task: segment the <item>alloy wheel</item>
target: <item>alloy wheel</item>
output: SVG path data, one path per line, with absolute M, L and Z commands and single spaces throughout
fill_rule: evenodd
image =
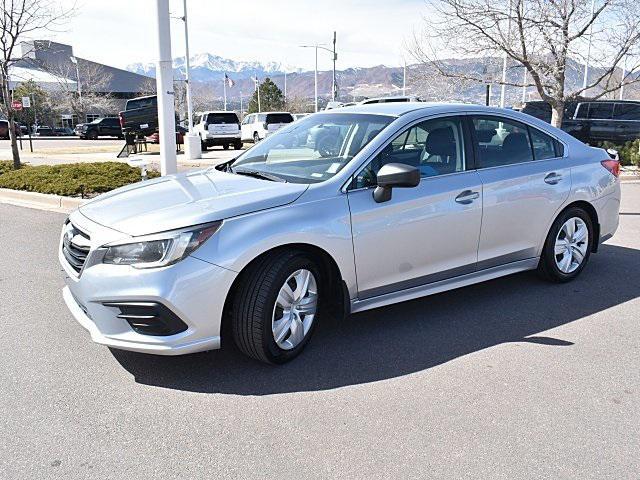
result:
M 589 232 L 586 223 L 580 217 L 572 217 L 565 222 L 560 229 L 556 237 L 554 252 L 555 256 L 556 265 L 560 271 L 566 274 L 572 273 L 582 265 L 586 256 L 589 243 Z
M 302 342 L 312 325 L 317 312 L 318 301 L 317 282 L 312 272 L 305 269 L 300 269 L 290 275 L 281 287 L 277 297 L 272 316 L 272 333 L 277 346 L 284 350 L 292 350 Z

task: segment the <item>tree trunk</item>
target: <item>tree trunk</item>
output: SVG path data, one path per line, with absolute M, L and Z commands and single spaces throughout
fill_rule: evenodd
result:
M 2 100 L 7 113 L 8 124 L 9 130 L 14 168 L 15 169 L 19 169 L 21 165 L 20 160 L 20 154 L 18 149 L 17 138 L 15 133 L 14 112 L 11 106 L 11 97 L 9 89 L 8 77 L 5 71 L 1 75 L 2 80 L 1 84 L 2 94 Z
M 563 120 L 564 112 L 564 102 L 557 102 L 551 105 L 552 111 L 552 115 L 551 122 L 552 126 L 557 128 L 561 128 Z

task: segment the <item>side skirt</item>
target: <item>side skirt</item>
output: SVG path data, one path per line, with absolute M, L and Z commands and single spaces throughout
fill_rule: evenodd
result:
M 414 299 L 486 281 L 508 275 L 537 268 L 539 257 L 508 263 L 507 264 L 475 272 L 428 284 L 361 300 L 353 300 L 351 306 L 351 312 L 354 313 Z

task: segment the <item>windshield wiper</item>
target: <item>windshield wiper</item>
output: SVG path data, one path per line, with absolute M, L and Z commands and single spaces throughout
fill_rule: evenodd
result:
M 266 172 L 254 170 L 240 169 L 236 169 L 238 168 L 232 170 L 233 173 L 267 180 L 271 181 L 282 182 L 286 182 L 286 180 L 276 175 L 270 174 Z

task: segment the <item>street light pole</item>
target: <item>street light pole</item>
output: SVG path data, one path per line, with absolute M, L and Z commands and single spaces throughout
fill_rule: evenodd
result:
M 335 99 L 335 92 L 336 88 L 335 79 L 335 60 L 337 59 L 337 55 L 335 52 L 335 45 L 333 50 L 326 47 L 321 44 L 314 44 L 310 45 L 300 45 L 301 48 L 315 48 L 315 67 L 314 76 L 315 110 L 317 113 L 318 109 L 318 49 L 322 49 L 327 51 L 333 54 L 334 62 L 333 79 L 333 89 L 332 98 Z
M 185 39 L 185 74 L 186 94 L 187 106 L 188 128 L 189 133 L 193 133 L 193 112 L 190 82 L 190 64 L 189 41 L 188 29 L 187 8 L 187 0 L 183 0 L 183 15 Z
M 336 47 L 337 34 L 335 30 L 333 33 L 333 66 L 332 89 L 332 101 L 336 100 L 337 93 L 336 72 L 336 62 L 337 58 Z
M 159 130 L 161 176 L 177 173 L 176 144 L 174 106 L 173 71 L 172 66 L 171 43 L 169 5 L 169 0 L 156 0 L 156 28 L 158 55 L 156 70 L 157 74 L 156 78 Z

